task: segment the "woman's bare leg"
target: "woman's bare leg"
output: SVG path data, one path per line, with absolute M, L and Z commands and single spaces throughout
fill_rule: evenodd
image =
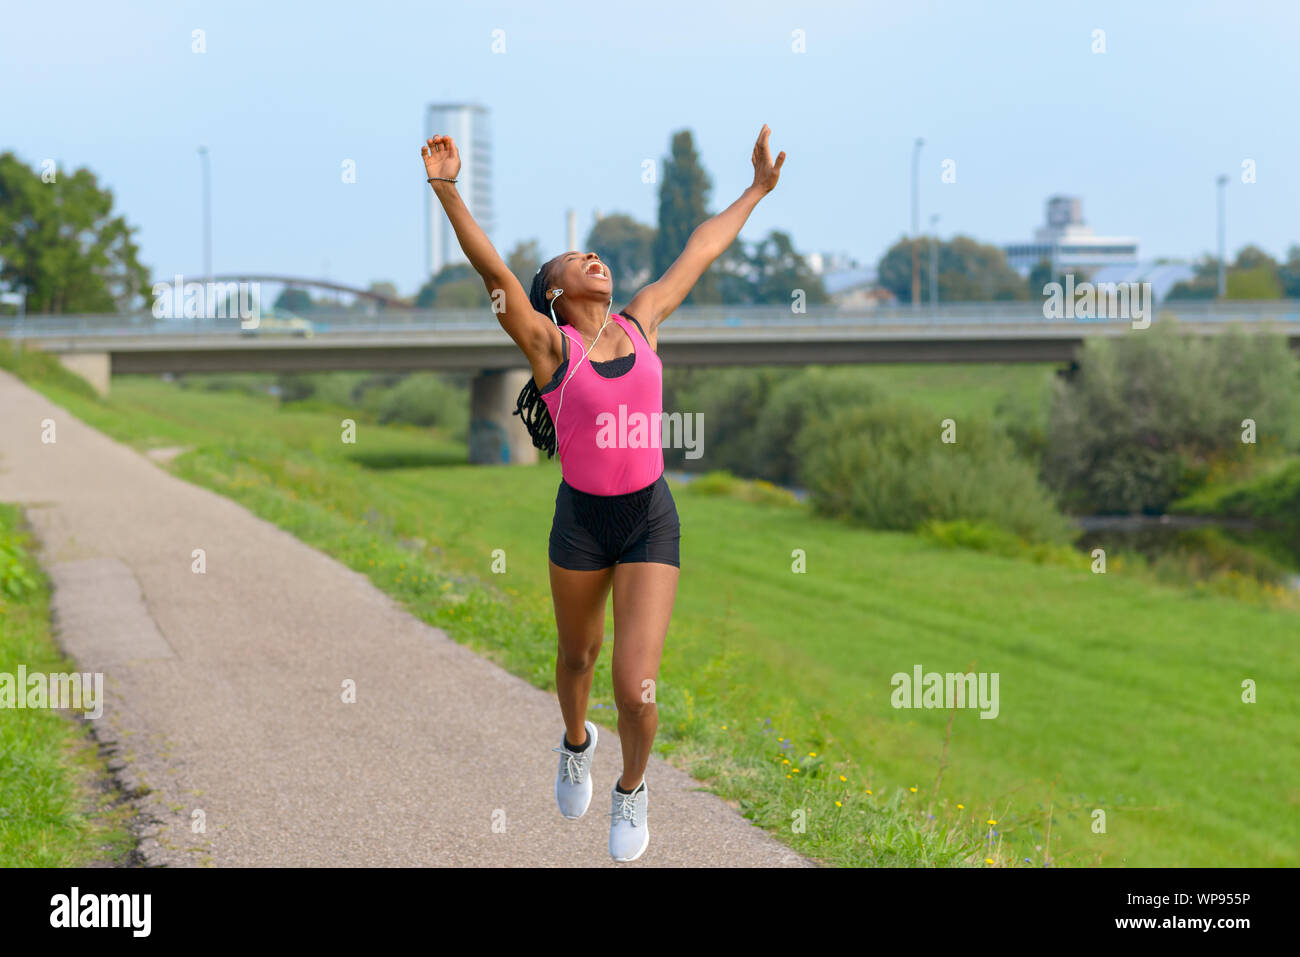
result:
M 595 666 L 604 638 L 607 599 L 613 578 L 613 567 L 595 571 L 577 571 L 564 569 L 550 562 L 550 580 L 558 634 L 558 649 L 556 669 L 556 685 L 568 742 L 580 746 L 586 738 L 585 725 L 588 702 Z
M 653 690 L 657 684 L 662 651 L 675 599 L 679 574 L 677 566 L 648 562 L 616 564 L 613 579 L 615 634 L 612 667 L 614 693 L 618 711 L 618 728 L 625 766 L 618 785 L 626 791 L 632 791 L 641 784 L 657 728 L 658 716 Z

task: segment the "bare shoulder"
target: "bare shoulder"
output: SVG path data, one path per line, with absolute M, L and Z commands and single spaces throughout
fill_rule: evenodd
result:
M 653 283 L 640 290 L 627 304 L 622 314 L 636 319 L 651 346 L 657 350 L 657 331 L 663 317 L 657 302 L 656 292 Z

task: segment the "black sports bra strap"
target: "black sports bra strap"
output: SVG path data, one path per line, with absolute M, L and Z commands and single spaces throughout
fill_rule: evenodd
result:
M 628 312 L 624 311 L 620 314 L 630 320 L 636 327 L 641 334 L 644 340 L 649 344 L 648 339 L 638 320 Z

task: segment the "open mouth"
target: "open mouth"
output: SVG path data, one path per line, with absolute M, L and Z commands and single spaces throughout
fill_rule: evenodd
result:
M 597 262 L 593 262 L 586 270 L 586 274 L 589 276 L 608 278 L 608 276 L 601 264 Z

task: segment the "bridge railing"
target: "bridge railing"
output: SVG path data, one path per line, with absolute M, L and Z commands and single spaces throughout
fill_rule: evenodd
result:
M 345 311 L 315 311 L 298 324 L 268 317 L 256 329 L 243 329 L 238 319 L 157 319 L 150 314 L 118 315 L 28 315 L 21 318 L 0 316 L 0 336 L 9 339 L 90 336 L 198 336 L 329 335 L 333 333 L 472 332 L 497 328 L 497 320 L 488 310 L 389 310 L 371 314 Z M 1047 318 L 1040 303 L 1009 302 L 1005 303 L 954 303 L 914 310 L 909 307 L 844 309 L 831 306 L 813 306 L 798 314 L 783 306 L 695 306 L 678 308 L 670 319 L 671 328 L 694 329 L 788 330 L 792 328 L 897 327 L 950 327 L 955 325 L 1021 327 L 1028 325 L 1073 326 L 1083 322 L 1129 323 L 1128 319 Z M 1300 299 L 1239 302 L 1178 302 L 1156 305 L 1154 321 L 1170 317 L 1189 322 L 1223 321 L 1300 323 Z

